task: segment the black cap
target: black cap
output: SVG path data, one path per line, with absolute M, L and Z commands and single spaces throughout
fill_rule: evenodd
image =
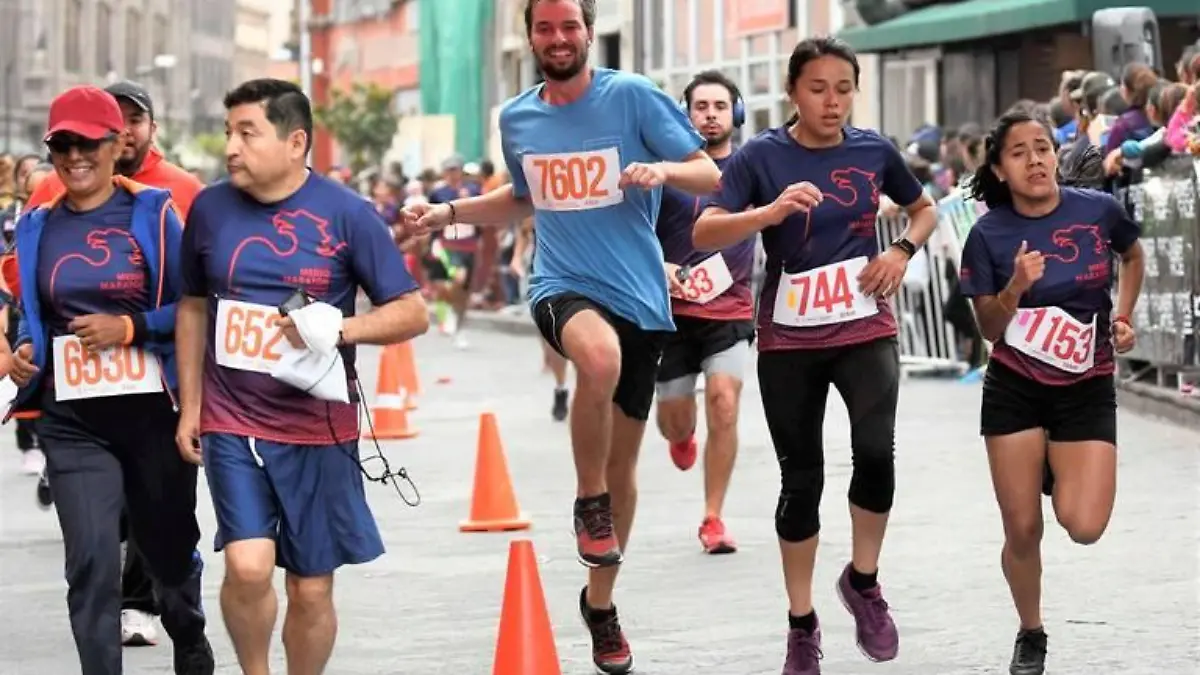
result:
M 109 86 L 104 90 L 119 100 L 124 99 L 129 101 L 148 114 L 153 120 L 154 112 L 152 98 L 146 89 L 141 85 L 131 81 L 120 81 Z

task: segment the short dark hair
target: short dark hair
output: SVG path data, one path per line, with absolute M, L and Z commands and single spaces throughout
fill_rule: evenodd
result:
M 706 70 L 696 74 L 684 90 L 683 97 L 686 106 L 690 111 L 694 90 L 701 85 L 720 85 L 727 89 L 730 95 L 730 105 L 736 104 L 741 97 L 740 90 L 734 82 L 718 70 Z
M 533 19 L 533 11 L 535 6 L 541 2 L 548 2 L 567 1 L 574 2 L 580 7 L 585 27 L 590 30 L 594 28 L 597 13 L 595 0 L 527 0 L 524 13 L 524 18 L 527 32 L 527 36 L 532 35 Z
M 235 107 L 250 104 L 260 104 L 264 107 L 267 119 L 275 128 L 279 138 L 283 139 L 296 130 L 304 130 L 306 137 L 305 152 L 311 150 L 313 139 L 313 115 L 310 101 L 299 86 L 291 82 L 270 78 L 264 78 L 246 81 L 227 93 L 223 102 L 227 111 Z

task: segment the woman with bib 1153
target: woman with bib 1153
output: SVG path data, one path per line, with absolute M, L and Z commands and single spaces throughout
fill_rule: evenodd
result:
M 900 639 L 877 580 L 878 562 L 895 491 L 894 436 L 900 376 L 896 321 L 887 298 L 899 289 L 909 258 L 924 244 L 936 225 L 935 207 L 897 149 L 879 134 L 847 125 L 861 70 L 853 50 L 837 39 L 817 38 L 800 41 L 789 60 L 787 88 L 797 114 L 787 125 L 766 131 L 746 143 L 724 167 L 720 192 L 694 225 L 693 239 L 697 249 L 718 250 L 761 232 L 767 263 L 758 312 L 758 375 L 764 412 L 781 469 L 781 491 L 775 516 L 789 603 L 789 626 L 785 675 L 818 675 L 821 635 L 812 601 L 812 579 L 818 540 L 820 502 L 824 485 L 823 426 L 829 388 L 836 387 L 850 414 L 853 472 L 849 489 L 854 551 L 837 582 L 837 593 L 855 618 L 857 641 L 865 656 L 879 662 L 896 658 Z M 881 192 L 906 208 L 911 220 L 908 230 L 881 253 L 877 242 L 876 223 Z
M 990 209 L 973 227 L 964 246 L 961 274 L 962 293 L 972 298 L 981 334 L 994 344 L 983 385 L 981 423 L 1006 539 L 1000 560 L 1021 622 L 1010 667 L 1011 675 L 1042 675 L 1047 641 L 1041 619 L 1041 539 L 1043 531 L 1041 491 L 1051 494 L 1056 518 L 1076 543 L 1096 543 L 1106 528 L 1114 505 L 1116 474 L 1116 410 L 1114 353 L 1130 350 L 1136 338 L 1129 321 L 1142 285 L 1144 258 L 1138 239 L 1141 230 L 1114 198 L 1106 193 L 1060 186 L 1052 129 L 1043 121 L 1019 111 L 1001 117 L 985 142 L 986 163 L 974 175 L 971 192 Z M 1118 298 L 1113 312 L 1114 253 L 1120 261 Z

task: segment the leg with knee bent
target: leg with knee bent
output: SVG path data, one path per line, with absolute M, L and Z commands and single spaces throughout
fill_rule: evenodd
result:
M 640 447 L 644 434 L 645 422 L 628 417 L 618 406 L 613 405 L 612 445 L 608 458 L 606 473 L 608 487 L 611 499 L 614 527 L 622 553 L 627 550 L 637 505 L 637 491 L 636 472 Z M 589 569 L 587 597 L 588 606 L 594 609 L 606 609 L 612 607 L 612 597 L 619 566 Z
M 329 660 L 336 640 L 337 620 L 333 599 L 333 574 L 314 577 L 303 577 L 290 572 L 286 575 L 286 586 L 288 605 L 284 623 L 282 639 L 287 656 L 287 675 L 322 675 Z
M 695 399 L 695 376 L 688 376 L 679 380 L 662 383 L 657 388 L 658 395 L 656 417 L 658 429 L 663 438 L 670 443 L 680 443 L 689 439 L 694 434 L 697 418 L 697 407 Z
M 561 343 L 564 351 L 575 366 L 577 383 L 570 416 L 571 437 L 578 481 L 577 496 L 583 498 L 599 496 L 607 492 L 605 476 L 611 439 L 612 417 L 612 401 L 619 380 L 621 368 L 621 352 L 617 335 L 611 325 L 595 310 L 585 309 L 570 317 L 562 328 Z
M 1077 442 L 1050 442 L 1048 451 L 1055 482 L 1053 497 L 1053 506 L 1058 521 L 1076 543 L 1087 545 L 1097 542 L 1106 530 L 1115 502 L 1117 463 L 1116 446 L 1105 441 L 1081 441 Z
M 716 374 L 706 377 L 705 395 L 707 430 L 704 459 L 705 479 L 705 517 L 720 518 L 734 467 L 738 448 L 738 431 L 737 424 L 742 383 L 740 378 L 725 374 Z
M 270 642 L 277 616 L 277 597 L 272 583 L 275 567 L 276 546 L 270 539 L 249 539 L 230 543 L 225 546 L 225 575 L 221 590 L 220 599 L 224 621 L 234 646 L 240 667 L 245 675 L 269 675 L 269 654 Z

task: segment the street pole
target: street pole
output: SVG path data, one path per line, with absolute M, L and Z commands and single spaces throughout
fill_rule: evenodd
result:
M 14 70 L 15 60 L 10 58 L 5 65 L 3 76 L 4 98 L 4 152 L 11 155 L 12 119 L 12 102 L 11 81 Z
M 305 94 L 312 100 L 313 96 L 312 48 L 310 28 L 311 16 L 311 0 L 299 0 L 297 4 L 297 22 L 299 34 L 299 52 L 298 57 L 301 86 Z

